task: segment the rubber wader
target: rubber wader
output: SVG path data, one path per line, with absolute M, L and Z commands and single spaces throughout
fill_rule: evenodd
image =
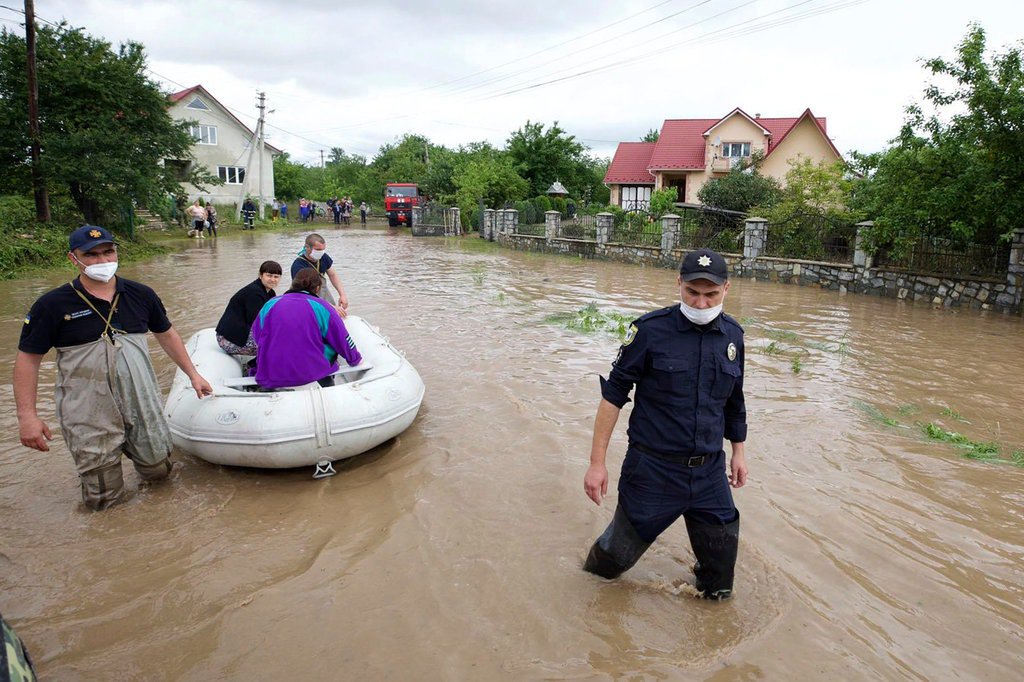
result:
M 593 545 L 584 565 L 584 570 L 608 579 L 616 578 L 635 564 L 651 544 L 642 540 L 627 517 L 621 505 L 618 505 L 611 523 Z
M 697 560 L 693 568 L 696 578 L 696 588 L 704 598 L 717 600 L 730 598 L 732 591 L 738 550 L 739 518 L 737 510 L 737 518 L 729 524 L 705 524 L 686 518 L 685 522 L 693 551 Z
M 131 459 L 139 475 L 145 480 L 165 478 L 171 470 L 170 453 L 172 444 L 168 427 L 162 411 L 161 395 L 149 356 L 145 334 L 115 334 L 110 340 L 105 336 L 95 342 L 57 349 L 58 376 L 55 391 L 57 414 L 65 441 L 75 460 L 81 483 L 83 500 L 92 509 L 103 509 L 119 501 L 123 491 L 123 478 L 120 459 L 122 452 Z

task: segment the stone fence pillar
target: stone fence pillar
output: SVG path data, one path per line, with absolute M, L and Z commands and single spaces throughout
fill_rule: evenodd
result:
M 412 208 L 410 226 L 414 225 L 418 225 L 422 224 L 423 220 L 423 210 L 424 210 L 422 206 L 413 206 Z
M 765 249 L 767 238 L 767 220 L 759 217 L 748 217 L 745 222 L 744 233 L 744 247 L 743 256 L 745 260 L 750 260 L 757 259 Z
M 545 237 L 548 242 L 558 237 L 560 232 L 560 225 L 561 219 L 559 211 L 551 210 L 549 211 L 545 211 Z
M 484 210 L 483 215 L 483 227 L 480 232 L 480 237 L 490 241 L 494 241 L 495 235 L 495 210 L 489 208 Z
M 857 231 L 856 232 L 853 262 L 855 266 L 869 270 L 872 266 L 873 257 L 864 249 L 865 233 L 874 226 L 874 221 L 864 221 L 856 224 Z
M 451 207 L 449 210 L 449 219 L 446 224 L 445 232 L 446 236 L 458 236 L 462 234 L 461 217 L 461 212 L 459 207 Z
M 664 260 L 670 260 L 672 257 L 672 251 L 678 244 L 678 239 L 681 217 L 672 213 L 664 215 L 661 219 L 661 226 L 662 230 L 661 243 L 661 255 Z
M 505 234 L 512 235 L 516 233 L 518 226 L 518 209 L 504 209 L 504 225 L 503 230 Z
M 1017 312 L 1024 314 L 1024 305 L 1022 305 L 1022 294 L 1024 294 L 1024 228 L 1016 228 L 1011 238 L 1011 247 L 1008 268 L 1006 293 L 1013 296 L 1013 305 Z
M 598 246 L 602 246 L 606 244 L 610 241 L 614 225 L 614 215 L 608 212 L 602 212 L 597 214 L 596 219 L 596 241 Z

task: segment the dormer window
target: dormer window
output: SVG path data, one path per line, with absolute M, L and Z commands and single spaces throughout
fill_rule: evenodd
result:
M 194 97 L 186 106 L 186 108 L 209 111 L 211 109 L 198 97 Z
M 749 157 L 751 153 L 751 144 L 748 142 L 727 142 L 722 144 L 722 157 L 731 158 Z

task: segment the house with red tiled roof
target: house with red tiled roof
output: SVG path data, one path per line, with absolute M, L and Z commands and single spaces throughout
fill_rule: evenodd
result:
M 200 84 L 169 95 L 169 113 L 174 120 L 189 120 L 195 142 L 192 148 L 194 159 L 165 159 L 165 165 L 179 168 L 184 178 L 193 164 L 198 164 L 223 181 L 222 185 L 210 186 L 203 193 L 189 183 L 182 184 L 191 201 L 199 197 L 220 204 L 241 203 L 248 194 L 256 200 L 262 194 L 265 205 L 274 199 L 273 158 L 283 151 L 265 142 L 261 155 L 255 134 Z
M 828 136 L 825 118 L 814 116 L 808 108 L 799 117 L 773 118 L 750 116 L 739 107 L 720 119 L 665 119 L 657 142 L 620 142 L 603 181 L 611 190 L 611 203 L 627 209 L 647 208 L 652 190 L 675 187 L 678 202 L 698 203 L 697 192 L 709 179 L 726 174 L 737 163 L 758 151 L 765 153 L 760 172 L 783 182 L 791 160 L 804 157 L 816 162 L 830 162 L 841 159 L 841 155 Z

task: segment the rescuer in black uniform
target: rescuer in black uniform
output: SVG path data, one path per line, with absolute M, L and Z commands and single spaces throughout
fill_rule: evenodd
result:
M 635 385 L 635 402 L 627 432 L 629 443 L 618 483 L 619 502 L 611 524 L 592 546 L 584 567 L 587 571 L 613 579 L 634 565 L 653 541 L 677 519 L 683 515 L 695 558 L 696 589 L 707 599 L 723 599 L 731 596 L 738 546 L 739 516 L 729 487 L 742 488 L 747 478 L 744 445 L 747 431 L 743 384 L 744 351 L 742 327 L 720 309 L 729 288 L 727 265 L 721 255 L 703 248 L 686 255 L 679 268 L 680 304 L 649 313 L 633 321 L 607 380 L 601 377 L 602 398 L 595 421 L 590 465 L 584 479 L 585 493 L 598 505 L 607 492 L 608 478 L 605 462 L 608 445 L 620 411 Z M 724 439 L 731 441 L 731 459 L 727 475 Z

